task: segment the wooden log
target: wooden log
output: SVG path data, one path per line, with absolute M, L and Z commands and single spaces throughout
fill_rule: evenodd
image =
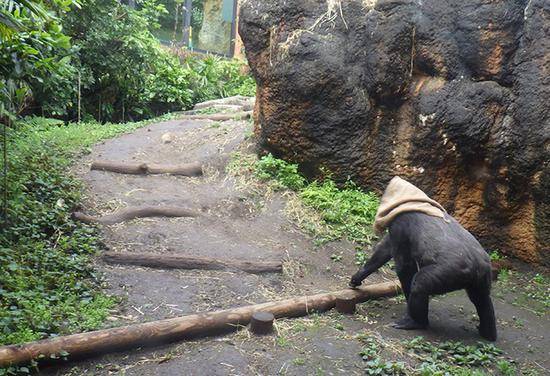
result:
M 225 269 L 238 270 L 257 274 L 261 273 L 282 272 L 282 262 L 278 261 L 268 262 L 270 261 L 239 261 L 235 260 L 229 261 L 224 261 L 218 259 L 177 255 L 146 253 L 120 252 L 105 252 L 102 257 L 105 262 L 126 265 L 136 265 L 155 268 L 168 269 L 191 269 L 220 270 Z
M 183 115 L 177 119 L 181 120 L 210 120 L 217 121 L 236 120 L 240 120 L 249 119 L 252 115 L 252 111 L 247 111 L 243 112 L 232 113 L 220 114 L 213 114 Z
M 396 295 L 400 290 L 398 282 L 394 281 L 373 285 L 360 287 L 354 290 L 344 290 L 332 293 L 323 293 L 311 296 L 306 296 L 284 300 L 207 313 L 203 313 L 122 327 L 64 336 L 18 345 L 0 346 L 0 368 L 29 362 L 42 356 L 48 358 L 52 355 L 67 352 L 69 358 L 76 358 L 137 347 L 148 346 L 155 344 L 164 344 L 175 341 L 222 333 L 235 330 L 239 327 L 248 325 L 253 314 L 260 311 L 270 312 L 276 318 L 304 316 L 316 312 L 322 312 L 332 309 L 335 305 L 336 296 L 346 293 L 354 297 L 357 302 L 363 302 L 375 298 Z
M 211 100 L 195 104 L 194 109 L 196 110 L 203 109 L 219 105 L 238 105 L 240 106 L 254 104 L 256 98 L 252 97 L 238 96 L 233 96 L 233 97 Z
M 356 305 L 355 298 L 348 295 L 343 295 L 345 296 L 340 296 L 336 297 L 335 306 L 336 310 L 340 313 L 345 314 L 351 314 L 355 313 Z
M 120 210 L 110 214 L 99 217 L 92 216 L 79 212 L 72 213 L 73 218 L 85 223 L 98 223 L 106 225 L 118 223 L 138 218 L 155 217 L 196 217 L 200 215 L 198 213 L 186 208 L 163 206 L 143 206 L 139 207 L 131 207 Z
M 273 330 L 274 315 L 270 312 L 258 311 L 260 312 L 254 312 L 251 318 L 250 325 L 250 329 L 252 333 L 259 335 L 263 335 L 271 333 Z
M 153 174 L 167 174 L 185 176 L 201 176 L 203 173 L 202 166 L 199 162 L 177 165 L 150 164 L 144 163 L 127 163 L 108 161 L 94 161 L 91 166 L 91 170 L 96 170 L 112 172 L 124 174 L 136 174 L 140 175 Z

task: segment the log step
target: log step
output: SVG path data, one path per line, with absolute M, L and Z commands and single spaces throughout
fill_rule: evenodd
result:
M 230 261 L 226 261 L 210 258 L 148 253 L 118 252 L 105 252 L 102 257 L 105 262 L 123 265 L 135 265 L 154 268 L 169 269 L 190 269 L 221 270 L 225 269 L 234 270 L 238 270 L 250 273 L 260 274 L 261 273 L 278 273 L 282 272 L 282 262 L 278 261 L 240 261 L 234 260 Z

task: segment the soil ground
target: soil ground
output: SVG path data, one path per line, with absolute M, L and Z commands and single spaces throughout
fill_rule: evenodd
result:
M 86 184 L 86 196 L 83 211 L 90 214 L 108 213 L 118 208 L 134 205 L 170 205 L 187 207 L 202 212 L 199 218 L 168 219 L 156 218 L 138 220 L 102 228 L 106 248 L 115 251 L 171 253 L 237 260 L 285 260 L 284 274 L 261 275 L 221 271 L 167 271 L 137 267 L 109 266 L 98 260 L 97 267 L 104 275 L 108 292 L 123 297 L 120 307 L 110 318 L 106 326 L 118 326 L 232 307 L 345 288 L 350 277 L 356 270 L 353 245 L 343 241 L 320 246 L 289 219 L 284 211 L 290 194 L 270 192 L 258 194 L 258 190 L 248 190 L 224 170 L 229 154 L 243 147 L 252 126 L 248 121 L 228 121 L 224 122 L 172 120 L 151 125 L 98 145 L 76 165 L 76 173 Z M 373 301 L 360 305 L 356 315 L 346 317 L 333 312 L 298 319 L 278 320 L 276 335 L 253 337 L 246 329 L 232 334 L 107 355 L 43 370 L 44 375 L 304 375 L 316 374 L 339 375 L 365 374 L 365 363 L 359 353 L 364 345 L 356 334 L 368 334 L 377 338 L 384 347 L 383 358 L 409 361 L 401 342 L 421 335 L 433 341 L 457 340 L 473 344 L 479 340 L 474 309 L 463 291 L 432 299 L 430 315 L 431 329 L 423 331 L 399 331 L 389 326 L 406 308 L 402 297 Z M 523 291 L 510 288 L 514 281 L 496 284 L 494 292 L 499 334 L 497 345 L 506 356 L 518 362 L 520 369 L 531 369 L 548 375 L 550 339 L 548 313 L 536 314 L 530 307 L 530 301 L 520 305 Z M 88 170 L 91 160 L 129 161 L 174 164 L 201 161 L 207 165 L 206 174 L 199 178 L 164 176 L 135 176 Z M 367 284 L 396 279 L 389 267 L 368 278 Z M 164 143 L 161 136 L 171 133 L 172 142 Z M 332 254 L 342 254 L 340 262 L 330 258 Z

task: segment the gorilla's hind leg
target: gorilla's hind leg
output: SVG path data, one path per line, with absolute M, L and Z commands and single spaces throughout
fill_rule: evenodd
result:
M 408 300 L 410 293 L 412 282 L 414 276 L 418 271 L 418 267 L 414 264 L 406 264 L 401 266 L 396 264 L 396 270 L 401 286 L 403 292 L 405 296 L 406 300 Z
M 484 338 L 490 341 L 496 341 L 497 335 L 496 323 L 493 305 L 489 293 L 488 289 L 470 288 L 466 290 L 470 299 L 475 306 L 480 320 L 480 324 L 478 328 L 480 335 Z
M 404 318 L 396 322 L 393 326 L 398 329 L 412 330 L 413 329 L 425 329 L 429 324 L 428 316 L 429 304 L 429 297 L 431 292 L 430 273 L 431 266 L 417 272 L 412 279 L 409 286 L 407 286 L 409 290 L 407 298 L 407 313 Z

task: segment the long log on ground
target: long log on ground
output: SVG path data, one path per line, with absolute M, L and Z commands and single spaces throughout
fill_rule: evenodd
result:
M 282 272 L 282 262 L 274 261 L 227 261 L 211 258 L 195 257 L 179 255 L 172 255 L 149 253 L 115 252 L 106 252 L 101 256 L 105 262 L 126 265 L 136 265 L 155 268 L 168 269 L 192 269 L 215 270 L 221 270 L 226 269 L 243 271 L 251 273 L 265 273 Z
M 177 119 L 180 120 L 211 120 L 215 121 L 236 120 L 241 120 L 250 118 L 252 115 L 252 111 L 244 111 L 246 112 L 228 113 L 217 114 L 187 115 L 183 115 Z
M 91 170 L 95 170 L 106 171 L 125 174 L 137 174 L 141 175 L 150 174 L 166 174 L 186 176 L 199 176 L 203 174 L 202 166 L 199 162 L 177 165 L 150 164 L 146 163 L 127 163 L 108 161 L 94 161 L 91 165 Z
M 98 223 L 106 225 L 119 223 L 139 218 L 154 217 L 196 217 L 200 215 L 198 213 L 186 208 L 163 206 L 142 206 L 140 207 L 133 207 L 122 209 L 113 213 L 99 217 L 87 215 L 81 212 L 76 212 L 72 214 L 73 218 L 85 223 Z
M 211 100 L 199 103 L 194 106 L 195 110 L 203 109 L 211 107 L 218 105 L 247 105 L 254 104 L 256 98 L 252 97 L 238 96 L 233 96 L 233 97 Z
M 65 336 L 19 345 L 4 346 L 0 347 L 0 367 L 27 363 L 44 355 L 48 360 L 51 355 L 57 355 L 63 352 L 69 353 L 69 358 L 76 358 L 137 347 L 165 344 L 171 342 L 224 333 L 246 325 L 250 322 L 253 313 L 260 311 L 270 312 L 277 318 L 304 316 L 316 312 L 322 312 L 332 309 L 335 305 L 336 297 L 341 295 L 352 296 L 358 302 L 363 302 L 375 298 L 396 295 L 400 290 L 398 282 L 388 282 L 379 284 L 361 287 L 355 290 L 348 289 L 330 293 L 325 293 L 272 302 L 213 312 L 203 313 L 122 327 Z

